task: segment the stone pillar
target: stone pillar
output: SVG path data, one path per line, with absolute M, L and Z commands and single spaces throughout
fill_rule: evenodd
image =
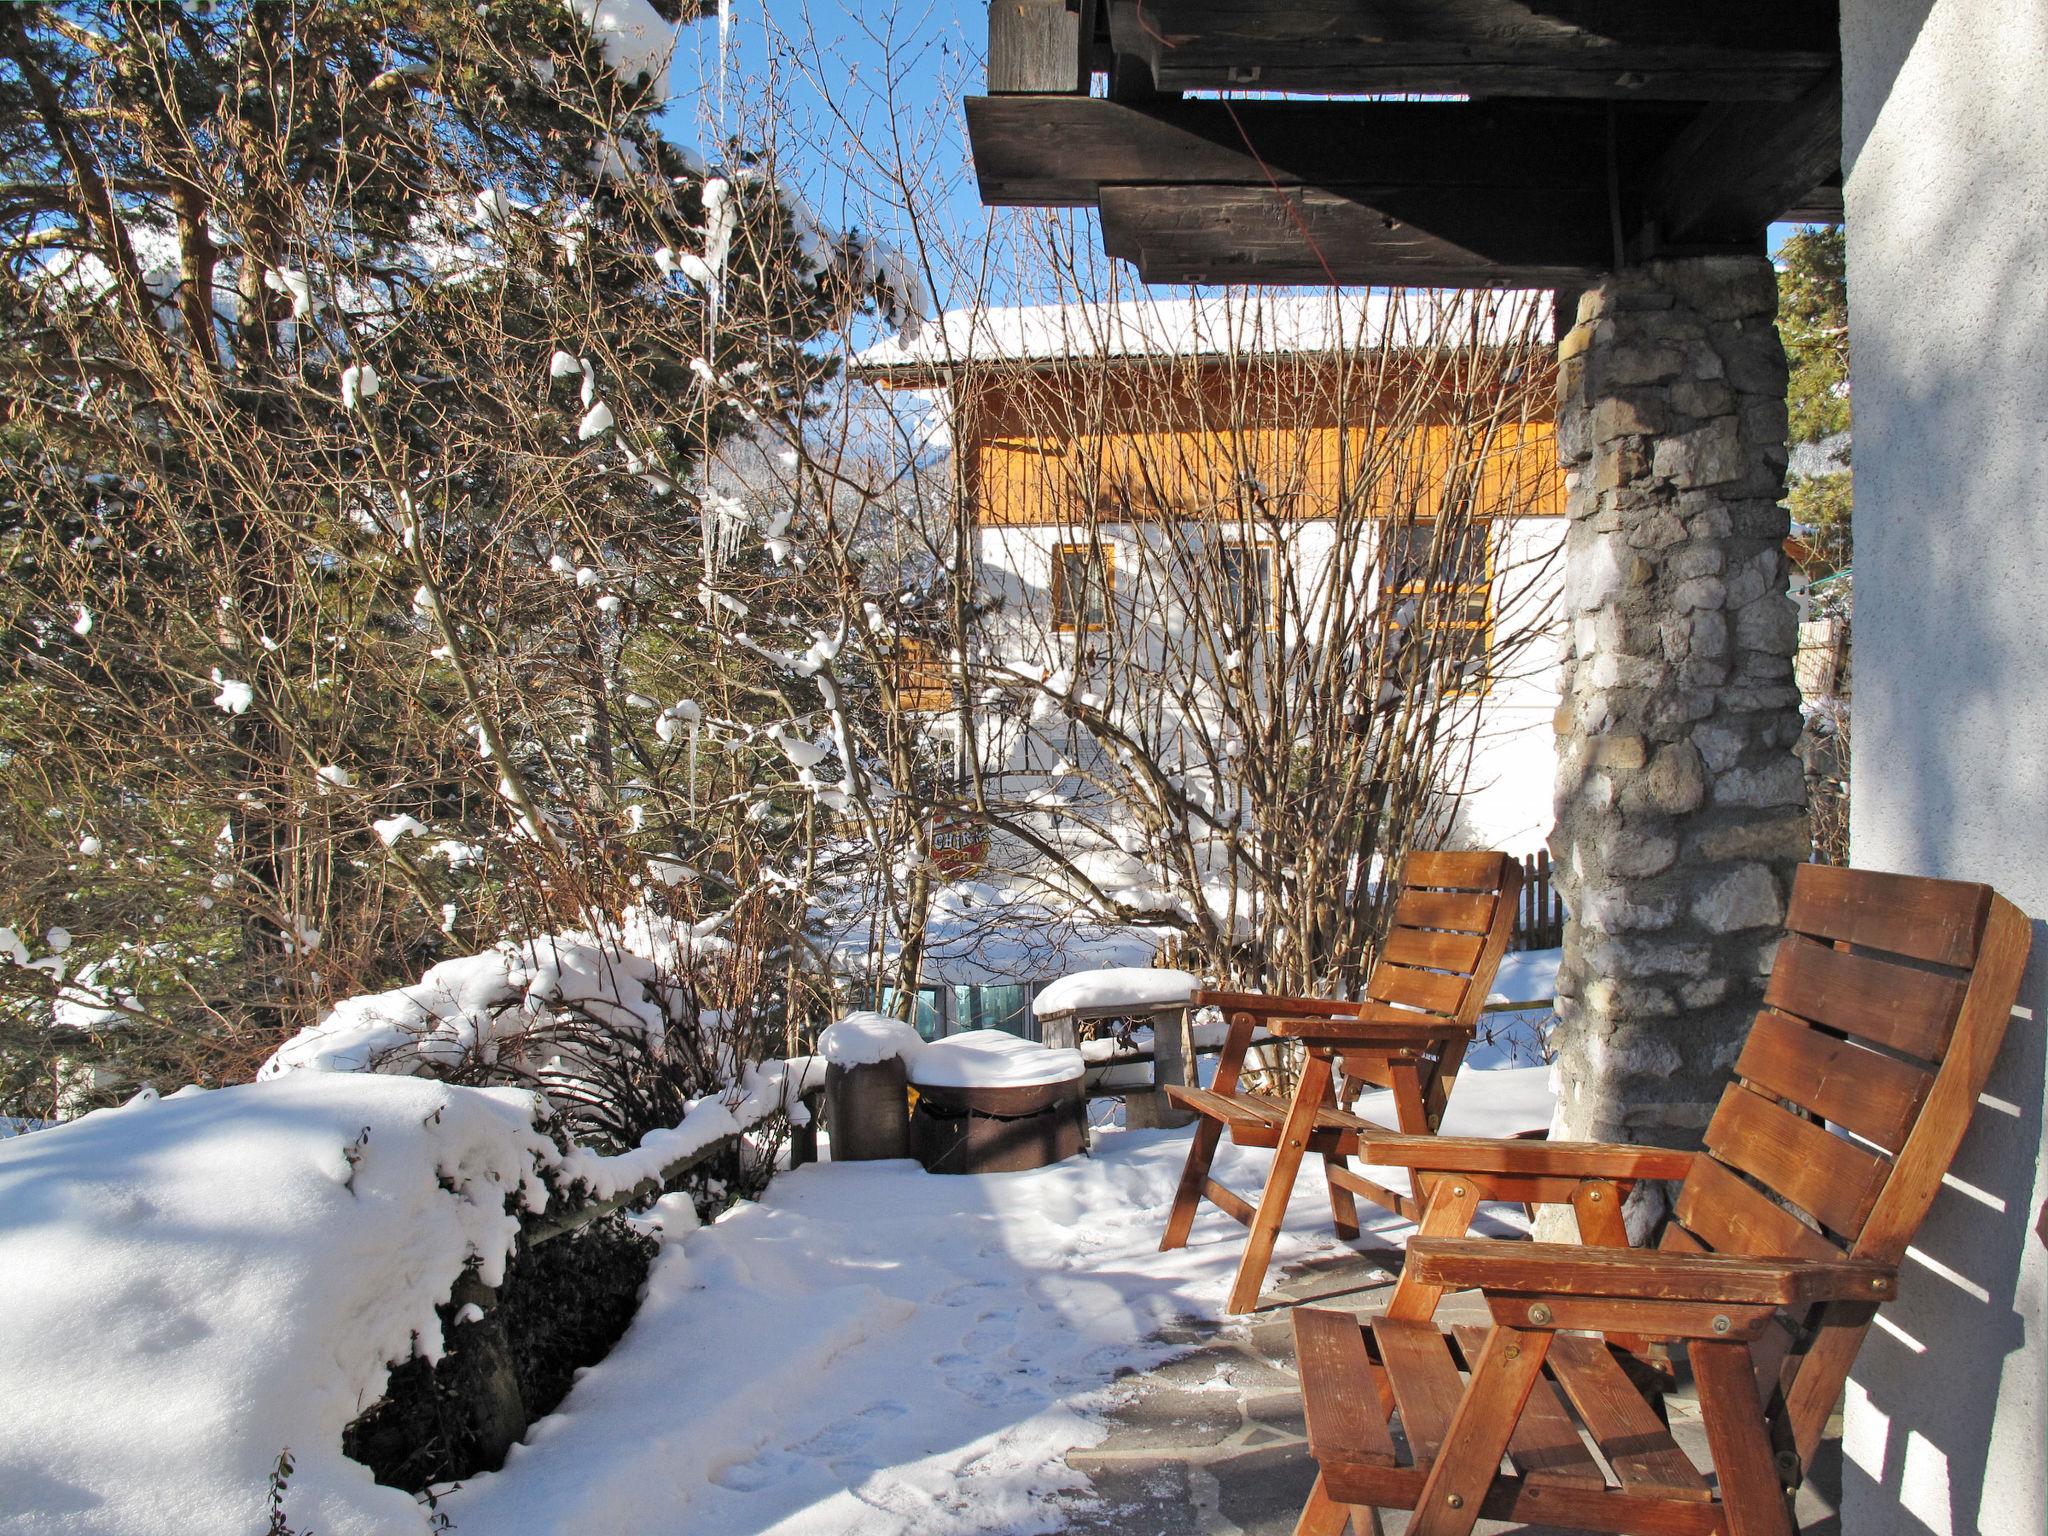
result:
M 1760 1001 L 1794 868 L 1808 850 L 1794 654 L 1797 630 L 1784 555 L 1787 365 L 1775 326 L 1776 276 L 1764 257 L 1672 258 L 1610 276 L 1582 297 L 1577 323 L 1560 344 L 1558 439 L 1567 488 L 1566 626 L 1553 851 L 1568 918 L 1558 987 L 1559 1137 L 1696 1145 Z

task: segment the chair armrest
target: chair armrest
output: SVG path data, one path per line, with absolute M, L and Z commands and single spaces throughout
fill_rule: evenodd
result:
M 1806 1260 L 1458 1238 L 1415 1238 L 1409 1244 L 1404 1270 L 1426 1283 L 1452 1289 L 1479 1288 L 1491 1293 L 1639 1300 L 1708 1302 L 1735 1305 L 1796 1306 L 1831 1300 L 1887 1301 L 1896 1295 L 1896 1268 L 1867 1259 Z
M 1271 1034 L 1337 1050 L 1386 1051 L 1423 1049 L 1452 1037 L 1469 1041 L 1476 1035 L 1476 1026 L 1426 1014 L 1376 1011 L 1352 1017 L 1327 1018 L 1273 1017 L 1264 1021 Z
M 1603 1143 L 1407 1135 L 1386 1132 L 1364 1135 L 1358 1154 L 1362 1161 L 1377 1165 L 1406 1167 L 1418 1172 L 1494 1174 L 1613 1180 L 1683 1180 L 1690 1172 L 1696 1153 L 1676 1149 Z
M 1357 1016 L 1359 1004 L 1349 1001 L 1292 997 L 1282 995 L 1206 989 L 1200 989 L 1191 994 L 1189 1008 L 1215 1007 L 1227 1014 L 1243 1012 L 1262 1017 L 1278 1015 L 1332 1018 L 1348 1018 Z

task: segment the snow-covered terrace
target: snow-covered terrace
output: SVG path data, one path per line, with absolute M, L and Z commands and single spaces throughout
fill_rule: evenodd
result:
M 665 1197 L 637 1224 L 662 1243 L 629 1332 L 493 1472 L 437 1493 L 454 1530 L 490 1533 L 687 1530 L 698 1536 L 1036 1532 L 1066 1528 L 1101 1498 L 1080 1467 L 1132 1390 L 1125 1378 L 1180 1353 L 1190 1324 L 1212 1335 L 1243 1242 L 1236 1224 L 1209 1210 L 1184 1250 L 1156 1250 L 1190 1133 L 1101 1128 L 1092 1155 L 1027 1173 L 942 1178 L 904 1162 L 805 1165 L 703 1228 L 685 1196 Z M 644 1159 L 559 1152 L 533 1129 L 527 1095 L 375 1073 L 299 1071 L 232 1088 L 154 1097 L 0 1143 L 0 1377 L 40 1388 L 0 1395 L 0 1482 L 44 1530 L 147 1533 L 260 1529 L 280 1452 L 296 1463 L 284 1497 L 290 1528 L 333 1536 L 429 1529 L 430 1510 L 341 1454 L 341 1428 L 382 1394 L 387 1362 L 440 1351 L 449 1295 L 471 1261 L 493 1285 L 519 1218 L 565 1176 L 605 1191 L 642 1176 Z M 1507 1135 L 1549 1123 L 1547 1071 L 1507 1066 L 1498 1051 L 1469 1067 L 1452 1099 L 1446 1131 Z M 1319 1181 L 1301 1180 L 1277 1256 L 1281 1263 L 1339 1255 Z M 1258 1187 L 1269 1153 L 1227 1150 L 1218 1174 L 1239 1187 Z M 727 1133 L 769 1107 L 757 1093 L 701 1108 Z M 1408 1229 L 1391 1215 L 1367 1229 L 1367 1246 L 1400 1243 Z

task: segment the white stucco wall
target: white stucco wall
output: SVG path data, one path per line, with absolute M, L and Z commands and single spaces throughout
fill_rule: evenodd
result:
M 1989 881 L 2036 919 L 2048 914 L 2048 65 L 2048 0 L 1843 0 L 1845 141 L 1856 472 L 1852 858 L 1861 866 Z M 2037 920 L 2033 965 L 2005 1048 L 1952 1178 L 1908 1262 L 1902 1302 L 1885 1310 L 1862 1351 L 1848 1399 L 1843 1529 L 1859 1536 L 1925 1532 L 2014 1536 L 2048 1529 L 2047 1251 L 2044 1247 L 2043 1027 L 2048 1021 L 2048 934 Z
M 1555 765 L 1553 719 L 1559 700 L 1560 636 L 1547 632 L 1520 652 L 1495 682 L 1476 719 L 1467 793 L 1460 808 L 1460 833 L 1473 844 L 1525 855 L 1543 847 L 1550 829 Z M 983 588 L 1003 601 L 995 641 L 1006 660 L 1058 665 L 1069 649 L 1070 637 L 1048 635 L 1052 549 L 1088 538 L 1086 529 L 1051 526 L 983 527 L 977 537 Z M 1552 627 L 1562 586 L 1563 518 L 1541 517 L 1498 521 L 1491 553 L 1495 577 L 1496 631 L 1502 634 Z M 1099 526 L 1095 534 L 1113 551 L 1116 597 L 1129 639 L 1131 618 L 1141 619 L 1144 641 L 1152 655 L 1182 642 L 1169 566 L 1147 562 L 1146 547 L 1164 536 L 1159 524 Z M 1280 563 L 1305 595 L 1320 588 L 1335 540 L 1329 523 L 1312 520 L 1292 525 L 1293 553 Z M 1023 798 L 1036 790 L 1029 770 L 1045 766 L 1045 751 L 1027 757 L 1020 742 L 996 765 L 1006 772 L 1005 794 Z M 1374 580 L 1369 550 L 1358 550 L 1360 582 Z

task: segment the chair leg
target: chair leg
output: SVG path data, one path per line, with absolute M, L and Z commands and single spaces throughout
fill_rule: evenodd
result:
M 1342 1152 L 1325 1154 L 1323 1159 L 1335 1230 L 1340 1239 L 1351 1240 L 1358 1238 L 1360 1234 L 1358 1211 L 1355 1197 L 1351 1190 L 1341 1187 L 1330 1175 L 1330 1169 L 1348 1169 L 1348 1160 Z
M 1487 1340 L 1445 1434 L 1439 1454 L 1425 1482 L 1406 1536 L 1469 1536 L 1498 1471 L 1512 1433 L 1541 1374 L 1552 1335 L 1540 1330 L 1520 1330 L 1496 1325 L 1489 1330 Z
M 1160 1251 L 1169 1251 L 1186 1245 L 1224 1128 L 1222 1120 L 1205 1116 L 1197 1125 L 1172 1204 L 1166 1229 L 1160 1245 Z
M 1444 1175 L 1436 1177 L 1434 1189 L 1416 1192 L 1426 1200 L 1415 1237 L 1465 1237 L 1485 1191 L 1479 1181 L 1468 1175 Z M 1432 1317 L 1444 1287 L 1422 1283 L 1404 1268 L 1384 1313 L 1390 1319 L 1420 1321 Z
M 1294 1530 L 1294 1536 L 1341 1536 L 1348 1529 L 1356 1536 L 1384 1536 L 1378 1510 L 1368 1506 L 1340 1504 L 1330 1497 L 1320 1471 Z
M 1784 1489 L 1778 1477 L 1756 1386 L 1753 1357 L 1746 1343 L 1694 1340 L 1687 1347 L 1700 1397 L 1701 1414 L 1718 1482 L 1725 1536 L 1794 1536 L 1795 1528 Z
M 1311 1051 L 1305 1060 L 1275 1149 L 1274 1160 L 1249 1231 L 1248 1240 L 1226 1309 L 1232 1314 L 1248 1312 L 1256 1305 L 1291 1193 L 1329 1082 L 1331 1066 L 1328 1056 Z

